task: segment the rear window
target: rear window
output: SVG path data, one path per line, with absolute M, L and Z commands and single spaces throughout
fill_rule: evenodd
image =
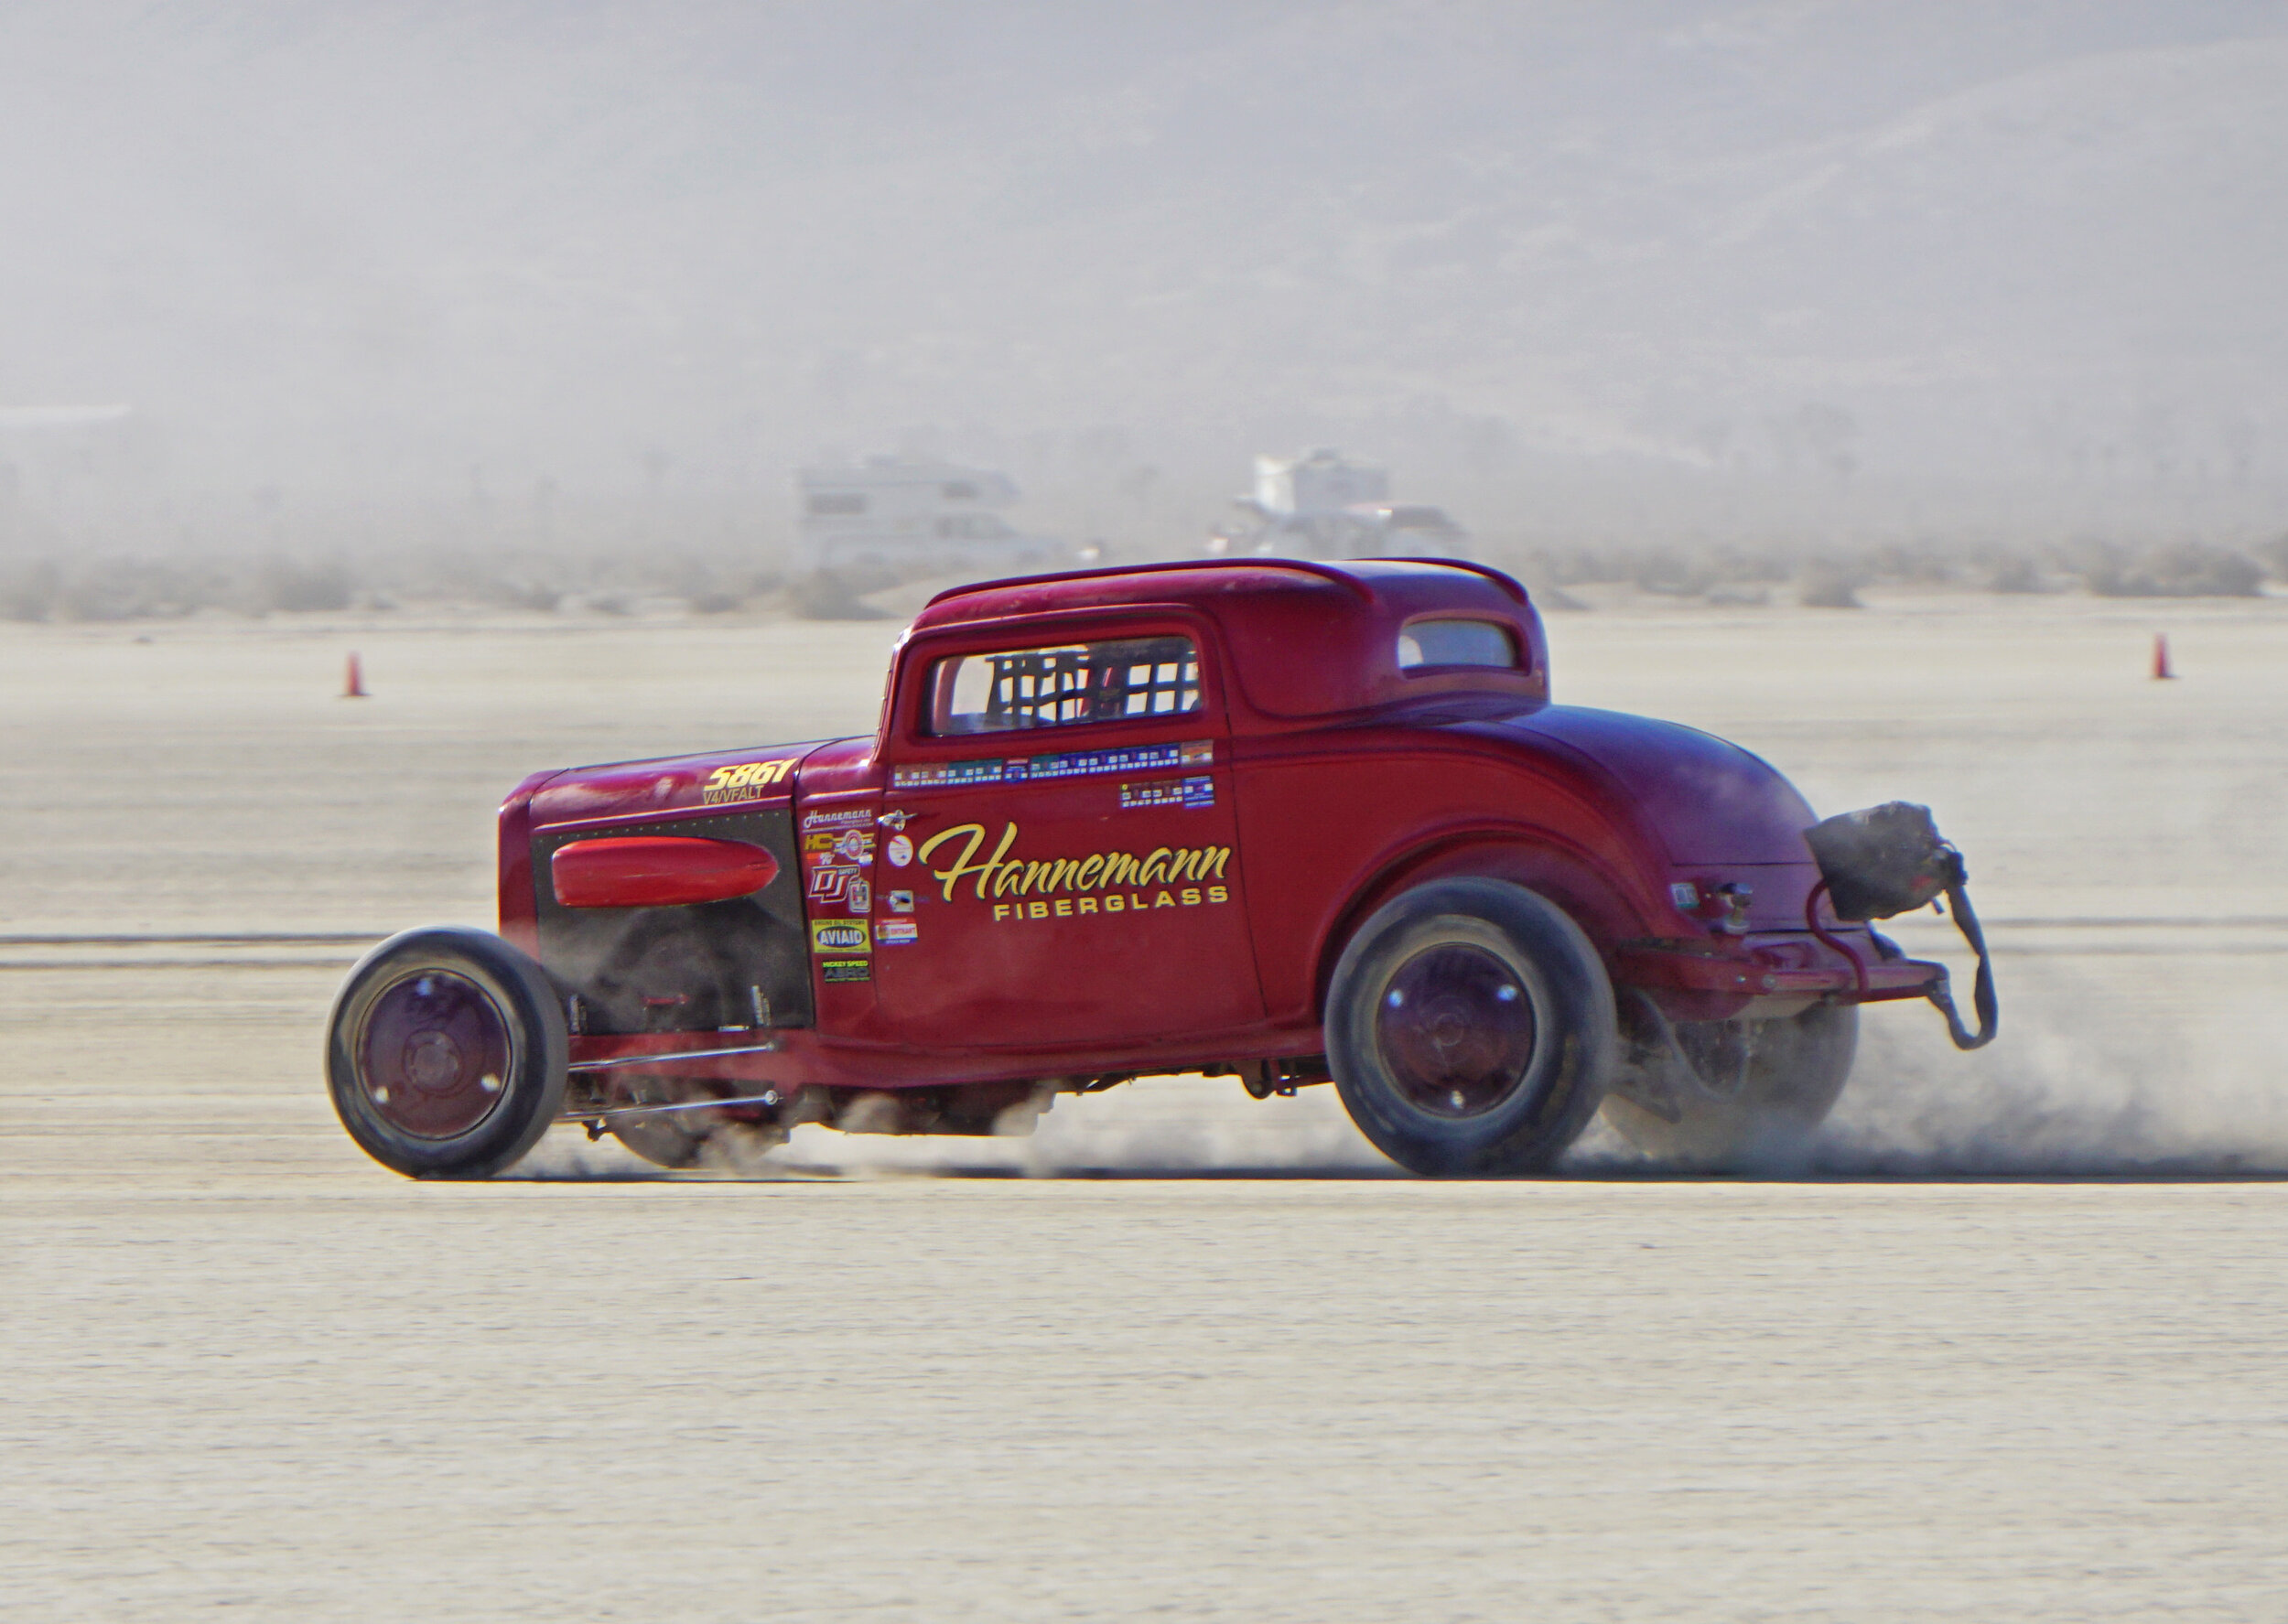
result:
M 1175 635 L 1064 645 L 953 657 L 937 661 L 933 672 L 930 731 L 940 737 L 1133 720 L 1199 711 L 1202 704 L 1197 651 L 1189 638 Z
M 1461 618 L 1414 621 L 1402 629 L 1398 640 L 1398 663 L 1402 670 L 1458 666 L 1515 668 L 1519 664 L 1516 643 L 1509 629 L 1497 623 Z

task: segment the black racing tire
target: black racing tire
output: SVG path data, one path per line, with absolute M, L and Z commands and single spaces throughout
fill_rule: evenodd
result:
M 1613 990 L 1596 949 L 1578 924 L 1547 898 L 1510 883 L 1483 877 L 1432 881 L 1404 893 L 1373 915 L 1351 938 L 1332 977 L 1325 1022 L 1326 1050 L 1338 1092 L 1353 1121 L 1371 1142 L 1405 1168 L 1428 1176 L 1507 1175 L 1546 1168 L 1576 1138 L 1598 1108 L 1616 1061 L 1618 1044 Z
M 1797 1160 L 1840 1098 L 1853 1067 L 1860 1016 L 1856 1006 L 1819 1004 L 1791 1016 L 1752 1023 L 1750 1058 L 1735 1090 L 1721 1093 L 1688 1081 L 1672 1090 L 1668 1103 L 1681 1114 L 1674 1124 L 1616 1093 L 1605 1101 L 1605 1120 L 1634 1146 L 1653 1158 L 1688 1169 L 1723 1170 Z M 1677 1030 L 1689 1042 L 1692 1029 L 1687 1025 Z
M 527 956 L 491 932 L 440 926 L 405 931 L 374 947 L 352 970 L 331 1008 L 327 1046 L 328 1083 L 338 1115 L 354 1141 L 382 1165 L 412 1178 L 483 1179 L 514 1164 L 535 1145 L 562 1111 L 568 1067 L 568 1041 L 563 1010 L 544 971 Z

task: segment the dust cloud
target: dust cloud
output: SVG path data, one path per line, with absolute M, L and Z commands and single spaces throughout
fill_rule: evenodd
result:
M 2288 1177 L 2288 1101 L 2278 1058 L 2288 1047 L 2288 1018 L 2233 1026 L 2231 1045 L 2194 1027 L 2093 1028 L 2068 978 L 2047 977 L 2041 993 L 2026 987 L 2010 1006 L 2011 1038 L 1986 1055 L 1964 1059 L 1913 1023 L 1937 1023 L 1926 1006 L 1871 1012 L 1851 1087 L 1821 1132 L 1806 1145 L 1747 1159 L 1732 1175 L 1747 1178 Z M 1209 1177 L 1404 1177 L 1350 1125 L 1330 1087 L 1285 1102 L 1253 1102 L 1230 1080 L 1148 1079 L 1115 1095 L 1062 1101 L 1031 1138 L 982 1139 L 845 1135 L 814 1125 L 767 1151 L 715 1145 L 700 1168 L 674 1176 L 642 1163 L 607 1141 L 588 1145 L 574 1129 L 560 1130 L 511 1176 L 553 1179 L 688 1177 L 728 1178 L 962 1177 L 1173 1178 Z M 1678 1171 L 1635 1151 L 1600 1120 L 1549 1175 L 1593 1178 L 1667 1177 Z
M 1294 1098 L 1254 1102 L 1234 1079 L 1181 1076 L 1148 1079 L 1095 1095 L 1060 1097 L 1028 1135 L 964 1136 L 846 1135 L 816 1124 L 797 1128 L 784 1144 L 773 1146 L 732 1135 L 710 1144 L 699 1167 L 674 1176 L 642 1163 L 608 1139 L 588 1145 L 577 1128 L 552 1135 L 512 1176 L 545 1178 L 617 1178 L 645 1176 L 741 1178 L 953 1177 L 1080 1178 L 1293 1177 L 1403 1177 L 1353 1128 L 1330 1087 L 1300 1090 Z
M 2244 984 L 2219 989 L 2213 956 L 2140 956 L 2095 974 L 2073 963 L 2015 958 L 2005 965 L 2005 1036 L 1988 1050 L 1964 1057 L 1948 1044 L 1937 1013 L 1919 1001 L 1868 1008 L 1852 1079 L 1833 1115 L 1811 1141 L 1748 1157 L 1732 1174 L 1745 1178 L 2288 1177 L 2288 1009 L 2266 1006 L 2262 980 L 2279 960 L 2261 952 L 2225 970 Z M 809 1125 L 777 1147 L 725 1138 L 689 1174 L 665 1175 L 616 1147 L 560 1129 L 513 1176 L 554 1179 L 685 1177 L 718 1178 L 1404 1177 L 1351 1126 L 1332 1087 L 1303 1088 L 1294 1098 L 1253 1102 L 1232 1078 L 1151 1078 L 1099 1095 L 1061 1098 L 1029 1138 L 847 1135 Z M 1671 1177 L 1678 1172 L 1635 1150 L 1600 1119 L 1549 1176 L 1598 1179 Z M 2122 982 L 2134 979 L 2143 996 L 2122 997 Z
M 2146 974 L 2179 994 L 2177 1011 L 2121 1009 L 2106 980 L 2077 974 L 2071 965 L 2015 964 L 2010 1040 L 1980 1056 L 1959 1057 L 1916 1027 L 1913 1008 L 1867 1020 L 1855 1081 L 1809 1155 L 1807 1170 L 1818 1173 L 2092 1176 L 2288 1174 L 2288 1011 L 2252 984 L 2240 1006 L 2220 1003 L 2203 984 L 2203 963 L 2154 959 L 2143 966 Z

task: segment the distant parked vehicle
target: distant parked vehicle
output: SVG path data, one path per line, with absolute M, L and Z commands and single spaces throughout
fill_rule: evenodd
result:
M 1440 507 L 1387 500 L 1387 476 L 1379 467 L 1350 461 L 1330 448 L 1295 458 L 1258 457 L 1254 491 L 1233 500 L 1231 517 L 1211 533 L 1205 550 L 1212 556 L 1273 556 L 1329 559 L 1387 557 L 1467 557 L 1470 549 L 1468 534 Z
M 800 501 L 794 561 L 796 573 L 839 572 L 911 575 L 936 572 L 1003 573 L 1017 569 L 1052 567 L 1070 562 L 1069 548 L 1052 538 L 1027 535 L 1012 527 L 1002 513 L 1018 500 L 1017 488 L 1004 474 L 933 460 L 879 457 L 854 465 L 805 467 L 797 475 Z

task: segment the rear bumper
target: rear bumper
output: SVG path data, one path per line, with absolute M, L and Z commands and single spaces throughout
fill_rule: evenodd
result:
M 1869 930 L 1846 928 L 1832 930 L 1827 942 L 1808 931 L 1760 933 L 1734 940 L 1637 941 L 1623 944 L 1612 957 L 1614 984 L 1655 993 L 1678 1019 L 1718 1019 L 1762 1012 L 1748 1006 L 1816 1001 L 1858 1004 L 1924 997 L 1948 976 L 1944 965 L 1905 958 Z

